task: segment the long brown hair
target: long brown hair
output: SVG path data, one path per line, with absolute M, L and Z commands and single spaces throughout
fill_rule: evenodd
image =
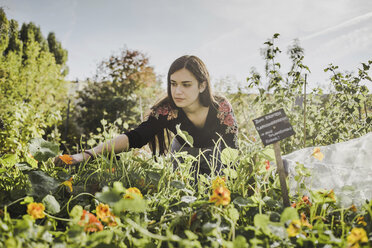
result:
M 171 107 L 176 109 L 178 108 L 175 104 L 172 97 L 171 92 L 171 85 L 170 78 L 173 73 L 184 68 L 191 72 L 198 81 L 198 87 L 205 81 L 206 86 L 205 90 L 201 93 L 199 93 L 199 99 L 201 104 L 206 107 L 212 106 L 216 102 L 214 98 L 211 90 L 210 79 L 209 73 L 205 65 L 201 59 L 196 56 L 192 55 L 184 55 L 175 60 L 171 65 L 168 72 L 167 81 L 167 96 L 154 105 L 151 109 L 154 110 L 158 107 L 163 104 L 170 103 Z M 160 154 L 165 154 L 168 150 L 171 137 L 170 133 L 168 129 L 165 128 L 161 130 L 150 140 L 149 145 L 155 156 L 156 154 L 156 150 L 158 150 Z

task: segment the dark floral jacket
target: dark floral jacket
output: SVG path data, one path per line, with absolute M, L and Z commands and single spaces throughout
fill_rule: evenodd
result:
M 176 134 L 176 125 L 180 124 L 180 129 L 188 132 L 188 134 L 192 136 L 194 141 L 193 146 L 199 148 L 213 147 L 218 142 L 220 142 L 222 147 L 238 148 L 237 138 L 238 128 L 231 104 L 230 104 L 226 98 L 220 97 L 216 97 L 216 103 L 210 106 L 206 121 L 203 128 L 196 127 L 188 118 L 182 109 L 178 108 L 172 108 L 170 103 L 164 103 L 153 109 L 147 120 L 143 122 L 136 128 L 126 133 L 129 139 L 130 148 L 139 148 L 148 143 L 150 139 L 162 129 L 166 128 Z M 180 137 L 176 136 L 177 140 L 183 145 L 188 146 L 184 140 Z

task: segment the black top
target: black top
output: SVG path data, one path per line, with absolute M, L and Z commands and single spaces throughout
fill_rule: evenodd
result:
M 170 103 L 164 103 L 153 109 L 147 120 L 143 122 L 135 129 L 125 133 L 128 136 L 130 148 L 140 148 L 149 142 L 151 138 L 163 128 L 166 128 L 175 134 L 177 134 L 176 125 L 180 124 L 180 130 L 189 132 L 187 133 L 192 136 L 194 141 L 193 146 L 197 148 L 213 147 L 218 140 L 222 137 L 225 142 L 221 141 L 221 146 L 225 147 L 224 142 L 231 148 L 238 148 L 237 139 L 237 135 L 238 129 L 234 114 L 231 105 L 226 98 L 218 97 L 213 105 L 209 107 L 209 109 L 205 124 L 203 128 L 198 128 L 189 120 L 187 116 L 181 108 L 173 108 Z M 175 136 L 181 145 L 189 146 L 179 135 Z

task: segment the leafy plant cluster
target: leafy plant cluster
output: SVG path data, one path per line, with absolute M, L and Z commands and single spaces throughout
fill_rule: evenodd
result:
M 10 152 L 18 154 L 27 147 L 27 142 L 32 138 L 49 134 L 50 138 L 58 138 L 58 133 L 56 127 L 62 118 L 61 111 L 65 103 L 65 95 L 67 92 L 67 82 L 63 79 L 68 71 L 66 64 L 67 56 L 67 51 L 62 48 L 61 43 L 57 41 L 54 33 L 49 33 L 47 39 L 44 38 L 39 28 L 32 23 L 24 24 L 19 28 L 18 22 L 14 20 L 8 20 L 3 9 L 0 9 L 0 119 L 2 124 L 0 127 L 0 154 L 4 154 Z
M 254 68 L 247 79 L 248 85 L 240 88 L 237 93 L 231 93 L 232 103 L 239 119 L 240 130 L 249 140 L 256 140 L 254 127 L 251 120 L 279 109 L 283 108 L 288 116 L 296 134 L 281 143 L 282 150 L 287 153 L 309 146 L 327 145 L 359 137 L 372 131 L 372 123 L 371 110 L 372 98 L 366 85 L 371 83 L 371 78 L 368 74 L 372 65 L 372 60 L 361 64 L 356 73 L 350 72 L 341 72 L 338 66 L 330 64 L 324 71 L 330 73 L 330 79 L 329 92 L 324 93 L 320 87 L 309 89 L 307 77 L 312 71 L 303 63 L 304 57 L 304 50 L 296 39 L 287 52 L 292 64 L 289 71 L 284 73 L 277 58 L 281 51 L 275 44 L 280 34 L 274 34 L 272 38 L 267 41 L 261 53 L 265 61 L 265 77 L 261 76 Z M 245 93 L 253 90 L 258 93 L 250 94 Z
M 77 166 L 55 167 L 52 160 L 59 153 L 57 145 L 37 138 L 28 145 L 33 157 L 28 159 L 3 156 L 0 162 L 7 167 L 0 171 L 2 179 L 15 180 L 18 176 L 18 185 L 8 181 L 0 186 L 2 198 L 0 208 L 0 244 L 9 247 L 36 247 L 47 246 L 70 247 L 327 247 L 367 247 L 371 245 L 372 223 L 372 205 L 369 200 L 362 206 L 340 207 L 332 190 L 309 190 L 310 195 L 302 195 L 300 191 L 291 197 L 292 206 L 288 208 L 283 207 L 279 181 L 273 166 L 274 155 L 272 150 L 245 142 L 241 142 L 241 151 L 227 148 L 221 153 L 221 160 L 225 166 L 222 175 L 215 172 L 210 175 L 200 175 L 198 183 L 195 187 L 192 166 L 199 159 L 186 153 L 176 153 L 154 159 L 149 151 L 138 149 L 115 156 L 111 154 L 96 157 L 93 161 L 87 161 Z M 304 167 L 298 166 L 300 176 L 298 180 L 309 174 Z M 17 187 L 22 190 L 17 195 L 13 193 Z M 177 160 L 177 168 L 173 170 L 173 164 Z M 64 158 L 68 164 L 68 154 Z

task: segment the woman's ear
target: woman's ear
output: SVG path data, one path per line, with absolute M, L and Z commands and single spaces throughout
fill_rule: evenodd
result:
M 205 81 L 203 82 L 199 85 L 199 92 L 202 93 L 203 93 L 206 88 L 206 82 Z

